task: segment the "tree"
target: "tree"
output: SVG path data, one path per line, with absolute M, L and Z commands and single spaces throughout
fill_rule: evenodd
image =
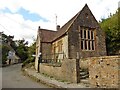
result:
M 35 62 L 35 57 L 32 56 L 35 55 L 36 44 L 35 40 L 32 45 L 28 47 L 28 56 L 27 60 L 24 61 L 22 65 L 23 67 L 27 65 L 32 62 Z
M 12 48 L 7 44 L 8 42 L 8 36 L 2 32 L 1 31 L 2 41 L 0 41 L 2 44 L 0 44 L 0 48 L 2 51 L 2 64 L 6 64 L 8 53 L 8 51 Z
M 117 53 L 118 51 L 119 53 L 120 47 L 120 30 L 119 21 L 118 20 L 120 19 L 118 19 L 120 16 L 119 10 L 118 12 L 115 13 L 117 14 L 111 15 L 110 16 L 110 17 L 106 19 L 103 19 L 101 23 L 100 24 L 103 30 L 105 31 L 106 35 L 106 40 L 107 54 L 109 55 L 113 55 Z
M 15 41 L 17 45 L 16 52 L 17 55 L 21 58 L 22 62 L 26 60 L 28 57 L 28 48 L 27 44 L 29 44 L 23 39 L 21 40 L 17 40 Z
M 36 43 L 35 41 L 28 49 L 28 58 L 32 63 L 35 59 L 36 58 L 32 56 L 35 55 L 36 45 L 35 47 Z
M 14 36 L 9 35 L 9 36 L 3 33 L 1 33 L 2 37 L 2 45 L 0 45 L 0 49 L 2 49 L 2 61 L 4 65 L 7 59 L 7 57 L 8 51 L 12 49 L 15 50 L 17 56 L 19 56 L 22 61 L 23 61 L 27 60 L 28 56 L 28 45 L 27 47 L 28 43 L 28 42 L 23 39 L 21 40 L 17 40 L 15 41 L 13 40 Z
M 5 45 L 0 45 L 0 49 L 2 49 L 2 64 L 6 64 L 8 53 L 8 52 L 10 49 L 7 45 L 3 44 Z

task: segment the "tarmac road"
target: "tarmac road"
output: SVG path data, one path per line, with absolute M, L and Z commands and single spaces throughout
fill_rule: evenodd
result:
M 38 83 L 27 77 L 22 74 L 21 68 L 21 64 L 16 64 L 14 65 L 13 65 L 2 68 L 2 88 L 50 88 L 48 86 Z M 0 73 L 1 75 L 1 71 Z

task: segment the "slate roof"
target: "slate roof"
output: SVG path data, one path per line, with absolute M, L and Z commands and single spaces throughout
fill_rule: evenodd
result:
M 39 32 L 40 30 L 41 38 L 42 42 L 52 42 L 52 41 L 55 36 L 55 35 L 57 32 L 52 30 L 44 29 L 40 29 Z
M 45 29 L 40 29 L 39 31 L 41 32 L 42 42 L 51 42 L 57 39 L 67 32 L 67 31 L 76 18 L 78 15 L 77 13 L 76 15 L 63 26 L 57 31 Z
M 55 40 L 60 37 L 67 32 L 69 28 L 77 17 L 78 16 L 78 12 L 73 18 L 68 21 L 65 25 L 60 28 L 60 30 L 58 30 L 54 38 L 52 39 Z
M 66 33 L 75 20 L 79 15 L 83 9 L 87 6 L 88 8 L 87 4 L 86 4 L 81 11 L 80 11 L 71 19 L 57 31 L 44 29 L 40 29 L 39 31 L 41 31 L 42 42 L 52 42 L 59 38 Z

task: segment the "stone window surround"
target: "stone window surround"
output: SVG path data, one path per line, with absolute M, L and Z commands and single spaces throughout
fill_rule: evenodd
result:
M 80 41 L 81 41 L 81 45 L 80 44 L 82 51 L 95 51 L 95 28 L 89 28 L 89 27 L 81 27 L 79 26 L 79 33 L 80 33 L 80 38 L 81 40 Z M 85 45 L 87 45 L 85 46 Z M 81 32 L 82 31 L 82 32 Z M 85 44 L 86 43 L 86 44 Z
M 62 47 L 63 43 L 61 39 L 60 42 L 59 40 L 57 44 L 58 46 L 58 52 L 62 52 Z
M 57 48 L 58 50 L 57 54 L 58 53 L 62 52 L 63 48 L 62 49 L 63 45 L 63 41 L 61 40 L 58 41 L 53 44 L 52 45 L 52 53 L 56 53 L 56 50 Z

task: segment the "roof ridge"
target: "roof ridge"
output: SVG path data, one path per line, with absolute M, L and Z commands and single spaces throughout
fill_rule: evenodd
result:
M 82 11 L 83 10 L 84 10 L 85 7 L 88 7 L 89 8 L 87 4 L 88 3 L 86 3 L 83 8 L 75 15 L 72 19 L 74 18 L 73 22 L 71 22 L 70 26 L 67 28 L 65 32 L 67 32 L 70 27 L 74 22 L 78 16 L 79 16 Z M 71 19 L 68 21 L 69 22 Z
M 54 41 L 55 40 L 64 34 L 68 31 L 70 27 L 74 22 L 79 15 L 82 10 L 80 10 L 77 14 L 76 13 L 74 17 L 73 17 L 66 23 L 60 28 L 61 29 L 56 32 L 59 33 L 59 31 L 63 29 L 69 22 L 70 24 L 68 26 L 62 34 L 58 36 L 57 34 L 58 37 L 56 39 L 56 37 L 52 40 Z M 71 22 L 72 23 L 70 23 L 70 22 Z
M 88 5 L 86 3 L 85 6 L 76 14 L 74 15 L 76 16 L 74 16 L 66 23 L 60 28 L 61 29 L 57 31 L 56 36 L 52 41 L 54 41 L 60 37 L 68 31 L 70 27 L 74 22 L 76 19 L 80 14 L 82 10 L 86 7 L 88 7 Z M 67 26 L 67 27 L 66 28 L 66 26 Z
M 68 32 L 68 31 L 71 26 L 75 21 L 77 18 L 81 13 L 84 9 L 85 7 L 89 8 L 87 4 L 85 4 L 85 5 L 76 15 L 75 13 L 75 17 L 74 15 L 69 21 L 68 19 L 68 22 L 63 25 L 60 29 L 61 30 L 56 31 L 44 29 L 41 30 L 45 31 L 43 30 L 48 31 L 49 31 L 53 32 L 51 31 L 56 32 L 55 35 L 56 36 L 52 36 L 54 37 L 49 41 L 52 42 L 59 38 L 67 32 Z
M 56 32 L 56 31 L 48 29 L 42 29 L 42 28 L 39 30 L 49 31 Z
M 74 22 L 79 15 L 81 11 L 80 11 L 75 15 L 74 19 L 66 30 L 65 32 L 67 32 L 70 27 Z

